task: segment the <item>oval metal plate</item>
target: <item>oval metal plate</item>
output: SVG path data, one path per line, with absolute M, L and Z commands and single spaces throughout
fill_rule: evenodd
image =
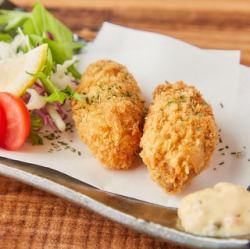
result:
M 66 175 L 56 171 L 36 165 L 12 160 L 0 157 L 0 174 L 17 179 L 28 184 L 62 197 L 94 211 L 106 217 L 130 227 L 134 229 L 173 243 L 199 248 L 222 248 L 226 249 L 235 248 L 250 248 L 250 235 L 236 238 L 212 238 L 196 236 L 180 230 L 178 223 L 177 210 L 172 208 L 168 208 L 144 202 L 134 199 L 113 194 L 102 191 Z

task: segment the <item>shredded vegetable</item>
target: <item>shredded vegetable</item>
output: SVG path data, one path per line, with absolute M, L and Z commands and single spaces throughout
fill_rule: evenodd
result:
M 61 22 L 52 15 L 37 1 L 30 13 L 19 11 L 0 10 L 0 60 L 5 60 L 27 52 L 32 49 L 44 43 L 48 44 L 48 52 L 45 66 L 39 72 L 32 76 L 35 78 L 35 83 L 26 91 L 22 97 L 30 111 L 32 123 L 37 123 L 38 119 L 41 127 L 38 129 L 33 127 L 30 136 L 32 144 L 42 144 L 41 137 L 38 135 L 40 128 L 47 127 L 64 131 L 66 126 L 65 121 L 67 114 L 64 108 L 64 103 L 73 98 L 79 101 L 81 100 L 80 96 L 76 93 L 74 89 L 81 75 L 76 68 L 77 61 L 75 56 L 84 44 L 79 42 L 74 41 L 72 32 Z
M 27 91 L 30 95 L 29 102 L 28 100 L 27 106 L 28 110 L 32 110 L 39 109 L 43 108 L 46 104 L 46 101 L 44 97 L 40 95 L 39 94 L 35 89 L 27 89 Z
M 64 130 L 65 132 L 66 126 L 66 125 L 59 113 L 57 111 L 54 105 L 47 105 L 47 110 L 50 116 L 54 122 L 56 126 L 59 130 L 63 132 Z

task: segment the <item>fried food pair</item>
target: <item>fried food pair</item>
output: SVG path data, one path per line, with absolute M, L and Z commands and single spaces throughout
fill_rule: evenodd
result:
M 205 168 L 215 148 L 218 136 L 217 129 L 211 108 L 196 89 L 181 82 L 174 84 L 165 83 L 156 88 L 153 95 L 153 101 L 149 109 L 144 128 L 144 132 L 142 137 L 142 127 L 144 116 L 144 103 L 142 99 L 140 90 L 135 80 L 125 67 L 117 63 L 107 60 L 101 60 L 89 66 L 83 76 L 77 91 L 82 97 L 83 103 L 73 101 L 72 107 L 75 124 L 82 141 L 88 145 L 93 154 L 97 158 L 107 167 L 113 169 L 127 169 L 131 167 L 140 145 L 142 149 L 140 155 L 147 166 L 153 179 L 157 182 L 169 193 L 176 193 L 181 191 L 184 185 Z
M 139 145 L 142 134 L 142 126 L 144 111 L 144 103 L 142 99 L 140 90 L 135 80 L 125 67 L 119 64 L 109 60 L 101 60 L 89 66 L 83 75 L 81 82 L 77 89 L 83 100 L 83 104 L 74 100 L 72 104 L 73 118 L 80 137 L 84 143 L 86 143 L 95 157 L 99 159 L 106 167 L 113 169 L 127 169 L 131 167 L 139 148 Z
M 216 146 L 218 137 L 217 129 L 211 107 L 205 101 L 197 90 L 193 87 L 185 85 L 182 81 L 175 84 L 171 84 L 167 83 L 159 85 L 155 90 L 153 94 L 153 101 L 150 107 L 145 123 L 143 136 L 140 145 L 142 149 L 140 155 L 147 166 L 153 180 L 160 184 L 168 193 L 176 193 L 181 191 L 185 184 L 207 167 L 209 161 Z

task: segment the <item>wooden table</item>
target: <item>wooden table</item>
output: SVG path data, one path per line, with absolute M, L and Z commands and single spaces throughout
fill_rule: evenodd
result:
M 242 51 L 242 63 L 250 65 L 250 1 L 245 0 L 143 0 L 44 0 L 43 2 L 53 13 L 73 30 L 86 39 L 92 40 L 104 20 L 131 27 L 158 32 L 176 37 L 205 48 L 238 49 Z M 0 177 L 0 249 L 25 249 L 60 248 L 109 249 L 143 249 L 164 248 L 168 249 L 179 248 L 131 230 L 59 198 L 5 177 Z M 21 6 L 29 9 L 33 0 L 16 0 L 15 2 Z

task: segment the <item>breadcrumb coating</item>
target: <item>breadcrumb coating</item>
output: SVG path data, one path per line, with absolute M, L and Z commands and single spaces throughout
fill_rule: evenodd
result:
M 87 144 L 94 156 L 100 160 L 106 167 L 113 169 L 127 169 L 131 167 L 139 148 L 140 139 L 142 135 L 142 126 L 144 110 L 144 103 L 142 99 L 140 90 L 135 80 L 125 67 L 119 64 L 109 60 L 100 60 L 95 63 L 90 65 L 82 76 L 81 82 L 77 89 L 83 100 L 83 104 L 74 100 L 72 103 L 73 118 L 79 135 L 82 141 Z
M 166 83 L 159 85 L 155 90 L 153 94 L 153 103 L 150 105 L 148 114 L 146 118 L 143 135 L 140 145 L 142 149 L 140 155 L 147 166 L 150 172 L 152 179 L 162 186 L 168 193 L 177 193 L 181 191 L 185 184 L 202 171 L 207 166 L 209 161 L 216 146 L 218 137 L 217 127 L 214 118 L 211 107 L 205 101 L 200 94 L 194 87 L 186 85 L 181 81 L 174 84 Z

